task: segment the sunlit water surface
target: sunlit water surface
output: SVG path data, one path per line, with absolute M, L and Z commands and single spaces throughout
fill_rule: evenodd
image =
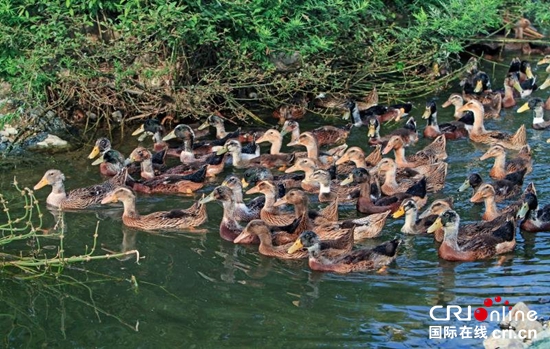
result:
M 98 261 L 74 265 L 65 269 L 64 274 L 75 279 L 58 286 L 53 278 L 21 279 L 30 275 L 6 273 L 0 280 L 0 332 L 3 336 L 2 347 L 88 347 L 109 348 L 192 347 L 203 348 L 259 346 L 272 347 L 360 347 L 405 348 L 445 347 L 462 348 L 481 347 L 481 339 L 429 340 L 429 326 L 468 326 L 485 325 L 490 332 L 497 327 L 496 322 L 435 322 L 429 318 L 429 309 L 435 305 L 482 306 L 485 298 L 499 296 L 513 304 L 523 301 L 543 316 L 549 315 L 550 259 L 549 233 L 517 233 L 517 249 L 499 266 L 496 259 L 466 263 L 452 263 L 439 259 L 432 238 L 427 236 L 406 237 L 397 260 L 384 274 L 362 273 L 346 275 L 325 274 L 309 271 L 306 261 L 280 261 L 259 255 L 256 247 L 237 246 L 221 240 L 218 234 L 221 206 L 208 203 L 209 221 L 203 226 L 210 231 L 205 234 L 153 234 L 124 228 L 120 219 L 121 209 L 115 206 L 82 212 L 64 214 L 67 227 L 64 243 L 66 255 L 80 255 L 92 246 L 95 227 L 99 220 L 98 252 L 138 249 L 142 258 L 137 265 L 135 259 Z M 17 202 L 17 194 L 11 183 L 15 175 L 22 186 L 32 187 L 48 168 L 59 168 L 67 175 L 66 187 L 70 189 L 101 182 L 97 167 L 92 167 L 86 157 L 92 146 L 88 146 L 78 151 L 60 155 L 33 156 L 31 164 L 22 164 L 4 171 L 0 181 L 0 191 Z M 456 208 L 465 222 L 479 219 L 482 207 L 472 205 L 468 200 L 470 193 L 457 193 L 457 189 L 470 172 L 479 171 L 486 179 L 492 162 L 479 162 L 478 158 L 488 147 L 465 140 L 448 141 L 449 169 L 446 188 L 432 198 L 454 196 Z M 541 203 L 547 203 L 550 184 L 546 167 L 550 159 L 546 142 L 550 132 L 531 130 L 531 113 L 517 114 L 516 107 L 503 111 L 500 120 L 486 122 L 486 128 L 514 131 L 523 123 L 527 123 L 529 140 L 534 152 L 535 167 L 525 182 L 535 181 Z M 182 196 L 138 195 L 138 210 L 142 213 L 189 206 L 195 198 Z M 362 244 L 370 247 L 399 235 L 402 220 L 390 219 L 381 237 Z M 367 129 L 353 129 L 349 145 L 365 144 Z M 419 117 L 423 111 L 425 99 L 415 101 L 413 113 L 422 131 L 426 122 Z M 133 137 L 128 137 L 114 146 L 127 154 L 138 143 Z M 303 124 L 304 130 L 326 123 L 320 117 L 309 116 Z M 41 239 L 41 245 L 54 255 L 59 239 Z M 498 67 L 491 83 L 497 87 L 502 84 L 505 67 Z M 439 122 L 452 121 L 452 110 L 439 108 Z M 224 174 L 201 191 L 207 193 L 231 171 L 230 167 Z M 56 220 L 46 210 L 44 227 L 52 227 Z M 446 91 L 437 97 L 439 107 L 452 91 Z M 422 139 L 410 152 L 422 148 L 430 141 Z M 43 203 L 50 189 L 36 193 Z M 355 210 L 345 210 L 341 216 L 356 216 Z M 547 89 L 533 94 L 547 99 Z M 537 73 L 541 81 L 546 76 L 540 68 Z M 130 281 L 133 275 L 138 282 L 136 289 Z M 28 246 L 21 244 L 16 248 L 27 251 Z M 486 72 L 493 72 L 492 67 L 485 65 Z M 4 249 L 13 253 L 13 246 Z

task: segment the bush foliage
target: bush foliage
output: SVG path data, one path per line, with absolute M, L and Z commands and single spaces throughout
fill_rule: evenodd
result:
M 0 0 L 0 79 L 6 80 L 28 105 L 44 104 L 69 120 L 94 114 L 107 121 L 116 110 L 126 120 L 165 114 L 201 116 L 216 110 L 230 110 L 234 116 L 243 118 L 252 115 L 248 110 L 251 93 L 261 105 L 274 107 L 298 91 L 344 92 L 354 95 L 366 94 L 375 84 L 387 98 L 403 98 L 408 95 L 431 92 L 438 84 L 425 85 L 432 72 L 432 63 L 446 64 L 462 50 L 467 39 L 503 25 L 502 16 L 517 18 L 529 10 L 539 24 L 548 24 L 548 14 L 536 11 L 538 2 L 534 1 L 523 7 L 497 0 L 433 0 L 427 1 L 399 0 L 390 5 L 381 0 L 219 0 L 215 1 L 121 0 Z

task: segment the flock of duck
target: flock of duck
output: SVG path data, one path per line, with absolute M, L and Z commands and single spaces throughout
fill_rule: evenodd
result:
M 403 234 L 433 234 L 441 258 L 454 261 L 467 261 L 489 258 L 515 249 L 517 225 L 527 232 L 550 230 L 550 205 L 540 208 L 535 187 L 531 182 L 523 192 L 523 177 L 532 170 L 531 153 L 524 124 L 513 134 L 484 128 L 484 119 L 499 117 L 501 108 L 514 108 L 517 99 L 529 97 L 532 91 L 550 86 L 550 76 L 538 87 L 529 62 L 513 59 L 501 91 L 492 90 L 489 76 L 478 68 L 476 60 L 471 60 L 462 82 L 463 93 L 450 95 L 443 108 L 454 106 L 455 121 L 438 124 L 436 101 L 428 101 L 421 117 L 427 121 L 422 135 L 434 141 L 414 154 L 406 154 L 406 148 L 418 142 L 419 132 L 414 118 L 408 116 L 413 106 L 409 103 L 386 106 L 379 105 L 376 90 L 361 100 L 346 100 L 344 96 L 320 94 L 312 100 L 319 107 L 342 109 L 350 124 L 342 127 L 324 126 L 301 133 L 298 121 L 304 114 L 307 102 L 302 99 L 277 109 L 274 115 L 282 126 L 266 130 L 226 132 L 222 115 L 213 115 L 197 128 L 182 123 L 166 134 L 164 124 L 156 119 L 148 119 L 133 133 L 141 141 L 152 135 L 154 143 L 152 150 L 142 146 L 135 148 L 127 159 L 104 137 L 98 140 L 89 156 L 99 168 L 102 175 L 111 177 L 103 183 L 66 192 L 63 172 L 49 169 L 34 189 L 49 185 L 53 188 L 47 199 L 48 206 L 61 210 L 76 210 L 120 201 L 123 205 L 123 225 L 142 230 L 186 231 L 204 233 L 199 227 L 207 220 L 206 203 L 219 201 L 224 208 L 218 232 L 222 239 L 238 244 L 259 244 L 259 254 L 284 259 L 309 259 L 310 269 L 343 273 L 357 271 L 382 270 L 396 258 L 401 240 L 397 238 L 370 249 L 354 247 L 356 242 L 380 236 L 389 216 L 404 217 Z M 486 183 L 478 173 L 470 174 L 459 190 L 474 190 L 470 202 L 485 204 L 485 211 L 479 222 L 463 225 L 451 199 L 438 199 L 428 205 L 429 193 L 439 192 L 444 186 L 447 174 L 447 142 L 467 137 L 473 142 L 488 144 L 488 149 L 480 160 L 494 158 L 494 164 L 488 175 L 495 181 Z M 187 208 L 156 212 L 143 215 L 136 210 L 136 193 L 168 193 L 191 194 L 197 192 L 223 172 L 226 165 L 238 169 L 212 190 Z M 544 121 L 544 109 L 550 110 L 550 99 L 530 98 L 516 112 L 533 111 L 533 129 L 550 128 L 550 121 Z M 351 129 L 367 129 L 368 147 L 347 146 L 346 141 Z M 354 205 L 363 217 L 339 221 L 340 205 Z M 381 136 L 382 125 L 408 118 L 402 127 Z M 288 136 L 295 152 L 281 152 L 284 138 Z M 181 163 L 174 167 L 166 167 L 166 156 L 179 157 Z M 210 126 L 216 130 L 215 140 L 198 140 L 209 134 Z M 321 211 L 310 208 L 311 201 L 327 203 Z M 260 143 L 270 143 L 269 153 L 260 154 Z M 545 56 L 537 65 L 549 64 L 546 72 L 550 73 L 550 56 Z M 243 190 L 248 194 L 262 194 L 246 202 L 243 197 Z M 498 209 L 496 202 L 509 201 L 508 207 Z

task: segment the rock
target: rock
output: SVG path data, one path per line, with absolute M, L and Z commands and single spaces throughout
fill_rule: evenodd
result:
M 497 338 L 494 334 L 495 332 L 489 336 L 483 341 L 484 349 L 524 349 L 525 347 L 523 343 L 519 339 Z
M 55 148 L 60 149 L 67 148 L 68 146 L 68 142 L 55 135 L 49 134 L 48 134 L 46 138 L 42 141 L 36 142 L 35 146 L 40 149 L 48 149 Z

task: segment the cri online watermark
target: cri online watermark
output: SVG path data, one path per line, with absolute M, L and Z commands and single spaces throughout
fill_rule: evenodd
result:
M 512 314 L 512 308 L 506 300 L 499 308 L 497 303 L 500 303 L 503 299 L 497 295 L 494 299 L 488 298 L 484 300 L 484 306 L 488 308 L 494 305 L 498 308 L 489 311 L 483 307 L 479 307 L 473 312 L 473 316 L 477 321 L 482 322 L 486 320 L 500 322 L 504 320 L 511 321 L 537 321 L 537 311 L 531 310 L 525 312 L 518 310 Z M 429 331 L 429 339 L 441 339 L 446 338 L 450 339 L 459 337 L 463 339 L 477 338 L 482 339 L 487 338 L 487 329 L 485 325 L 479 324 L 480 325 L 466 326 L 430 326 Z M 449 321 L 453 319 L 463 322 L 472 321 L 472 306 L 467 306 L 466 308 L 456 305 L 450 305 L 446 306 L 433 306 L 430 310 L 430 316 L 433 321 Z M 495 338 L 516 338 L 522 340 L 529 338 L 534 339 L 537 335 L 537 330 L 496 330 L 490 335 Z

